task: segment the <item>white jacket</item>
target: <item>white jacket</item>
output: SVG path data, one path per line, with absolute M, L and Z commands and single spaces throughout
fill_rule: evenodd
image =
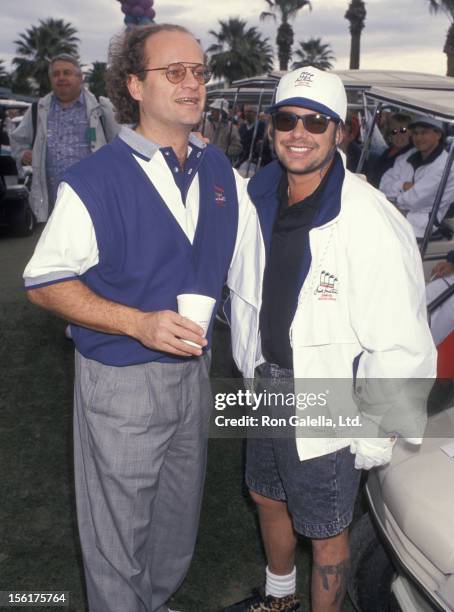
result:
M 290 331 L 296 389 L 311 379 L 323 379 L 332 387 L 333 379 L 341 379 L 338 396 L 331 399 L 331 410 L 340 414 L 355 414 L 357 401 L 377 406 L 376 380 L 380 378 L 387 388 L 385 409 L 390 408 L 390 396 L 397 412 L 406 401 L 402 399 L 405 383 L 394 385 L 392 379 L 434 378 L 436 369 L 436 353 L 427 322 L 422 264 L 411 227 L 381 193 L 347 170 L 342 190 L 340 214 L 326 225 L 312 229 L 309 234 L 312 262 L 299 296 L 297 309 Z M 262 361 L 258 329 L 265 255 L 263 241 L 256 218 L 250 224 L 228 278 L 232 301 L 232 344 L 234 359 L 246 378 L 253 378 L 255 367 Z M 330 453 L 351 444 L 353 439 L 340 430 L 331 438 L 296 438 L 300 460 L 304 460 Z M 325 295 L 322 284 L 328 272 L 335 280 L 336 293 Z M 356 395 L 352 393 L 353 359 L 360 354 Z
M 53 93 L 49 93 L 38 101 L 36 133 L 32 156 L 33 179 L 30 197 L 30 205 L 37 221 L 42 222 L 47 221 L 48 215 L 48 195 L 46 175 L 46 156 L 47 120 Z M 94 95 L 87 90 L 83 89 L 86 105 L 89 127 L 95 129 L 96 137 L 90 144 L 92 153 L 114 138 L 119 131 L 119 127 L 114 118 L 112 105 L 107 98 L 100 97 L 98 101 Z M 19 171 L 22 167 L 21 159 L 24 152 L 32 147 L 33 134 L 32 111 L 31 106 L 26 112 L 20 124 L 10 135 L 11 150 Z M 102 124 L 100 120 L 102 116 Z
M 415 171 L 407 159 L 418 151 L 415 147 L 406 153 L 398 156 L 393 166 L 383 176 L 378 188 L 403 211 L 408 211 L 406 217 L 414 229 L 416 237 L 423 237 L 447 160 L 448 154 L 443 150 L 433 162 L 421 166 Z M 450 205 L 454 200 L 454 170 L 452 168 L 442 198 L 437 216 L 439 222 L 443 219 Z M 411 182 L 415 185 L 405 192 L 402 185 L 406 182 Z

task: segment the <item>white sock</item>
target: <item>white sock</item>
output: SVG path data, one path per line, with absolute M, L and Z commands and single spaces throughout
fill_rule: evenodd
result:
M 271 572 L 267 565 L 266 570 L 266 578 L 265 591 L 266 595 L 271 595 L 275 597 L 282 598 L 288 595 L 294 594 L 296 591 L 296 567 L 294 567 L 291 573 L 287 575 L 277 575 Z

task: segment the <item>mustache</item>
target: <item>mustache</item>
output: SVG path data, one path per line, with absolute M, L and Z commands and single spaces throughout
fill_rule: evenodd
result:
M 281 144 L 288 147 L 290 146 L 301 147 L 306 147 L 314 149 L 319 148 L 319 146 L 317 143 L 298 140 L 297 141 L 293 140 L 289 141 L 281 141 Z

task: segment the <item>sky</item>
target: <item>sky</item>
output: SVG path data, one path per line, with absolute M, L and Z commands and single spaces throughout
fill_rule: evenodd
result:
M 366 0 L 367 17 L 361 40 L 361 68 L 405 70 L 442 74 L 446 74 L 446 56 L 442 50 L 450 21 L 446 14 L 435 15 L 429 12 L 429 0 Z M 109 39 L 115 34 L 121 32 L 124 24 L 119 1 L 112 0 L 0 0 L 0 23 L 2 35 L 0 41 L 0 56 L 8 67 L 15 53 L 14 40 L 31 25 L 38 25 L 40 19 L 61 18 L 72 23 L 79 33 L 81 61 L 88 66 L 94 61 L 106 61 Z M 208 31 L 219 29 L 219 21 L 234 17 L 240 17 L 250 25 L 258 27 L 274 46 L 277 25 L 273 20 L 259 21 L 260 12 L 268 9 L 265 0 L 154 0 L 157 22 L 168 22 L 181 24 L 193 32 L 206 48 L 215 41 Z M 347 69 L 349 65 L 350 36 L 348 28 L 350 23 L 343 17 L 349 4 L 348 0 L 312 0 L 312 12 L 307 7 L 302 9 L 292 24 L 295 34 L 295 42 L 312 37 L 321 37 L 323 43 L 330 43 L 336 59 L 334 69 Z

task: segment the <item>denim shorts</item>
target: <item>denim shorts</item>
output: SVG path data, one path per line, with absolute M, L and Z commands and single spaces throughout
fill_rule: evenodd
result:
M 311 539 L 324 539 L 337 535 L 346 529 L 351 522 L 361 474 L 354 466 L 355 458 L 348 447 L 335 452 L 312 459 L 301 461 L 298 456 L 295 437 L 285 438 L 249 438 L 247 442 L 246 475 L 246 483 L 249 489 L 265 497 L 277 500 L 286 501 L 295 531 Z

